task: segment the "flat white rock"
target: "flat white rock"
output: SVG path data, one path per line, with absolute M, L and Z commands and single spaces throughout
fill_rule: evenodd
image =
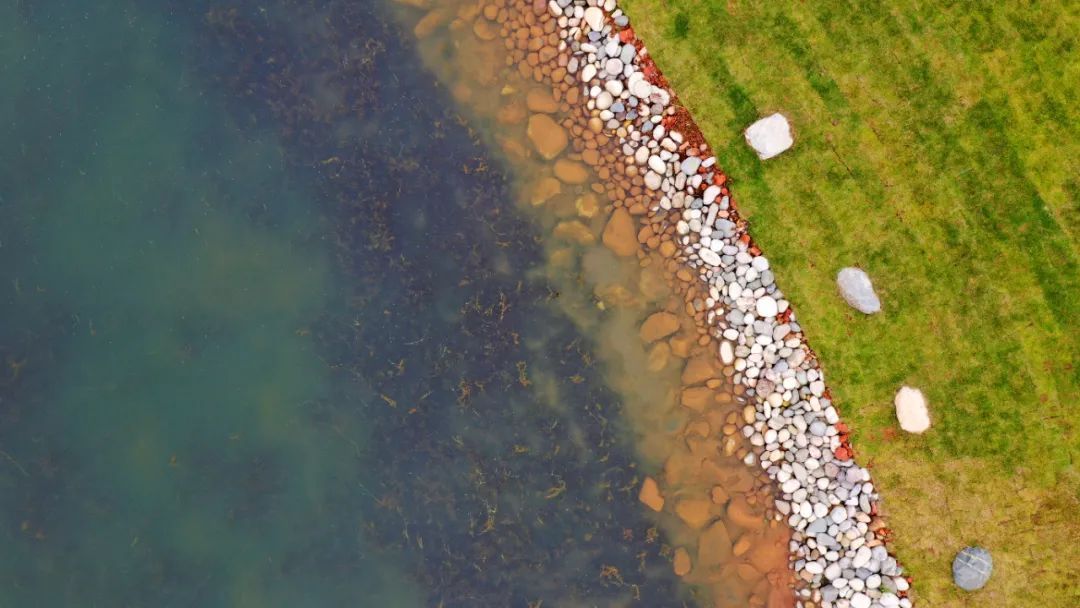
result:
M 757 153 L 761 160 L 766 160 L 776 156 L 792 147 L 793 141 L 789 124 L 786 118 L 778 112 L 759 120 L 748 127 L 744 133 L 747 142 Z
M 846 302 L 855 309 L 866 314 L 873 314 L 881 311 L 880 301 L 874 290 L 869 277 L 863 270 L 851 267 L 841 269 L 837 276 L 837 282 L 840 293 Z
M 718 267 L 721 265 L 721 257 L 710 249 L 703 249 L 698 250 L 698 254 L 702 261 L 711 266 Z
M 921 390 L 903 385 L 896 394 L 894 400 L 897 418 L 901 427 L 905 431 L 913 433 L 922 433 L 930 427 L 930 420 L 926 401 Z

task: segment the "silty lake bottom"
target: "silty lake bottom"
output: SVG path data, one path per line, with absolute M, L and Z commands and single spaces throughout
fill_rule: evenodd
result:
M 510 180 L 423 66 L 386 6 L 369 2 L 104 2 L 9 3 L 0 9 L 2 107 L 0 167 L 0 286 L 0 358 L 0 605 L 9 606 L 677 606 L 695 603 L 671 572 L 668 546 L 636 498 L 640 475 L 619 397 L 608 385 L 590 337 L 560 311 L 561 289 L 533 271 L 544 262 L 538 228 L 515 208 Z

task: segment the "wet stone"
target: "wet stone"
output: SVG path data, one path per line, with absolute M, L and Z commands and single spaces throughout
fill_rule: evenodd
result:
M 569 141 L 565 130 L 546 114 L 534 114 L 529 119 L 527 130 L 527 135 L 541 156 L 548 160 L 556 158 L 568 145 Z

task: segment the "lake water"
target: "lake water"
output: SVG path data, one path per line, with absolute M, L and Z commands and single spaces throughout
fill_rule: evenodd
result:
M 0 606 L 418 606 L 613 605 L 637 597 L 651 605 L 679 605 L 676 581 L 659 552 L 654 525 L 638 507 L 632 449 L 619 430 L 619 402 L 606 386 L 587 341 L 552 303 L 560 296 L 551 284 L 524 278 L 541 261 L 535 226 L 512 210 L 507 178 L 469 130 L 383 6 L 352 2 L 191 4 L 110 0 L 89 4 L 58 0 L 8 4 L 0 12 L 2 106 L 0 168 L 3 380 L 0 384 Z

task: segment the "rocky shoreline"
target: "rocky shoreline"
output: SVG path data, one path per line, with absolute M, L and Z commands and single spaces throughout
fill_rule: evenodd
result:
M 886 546 L 888 531 L 878 517 L 878 498 L 868 470 L 855 464 L 846 426 L 841 422 L 819 366 L 789 303 L 776 285 L 768 260 L 750 238 L 727 187 L 727 181 L 699 130 L 674 95 L 614 0 L 549 0 L 546 8 L 559 24 L 559 51 L 570 55 L 565 74 L 580 83 L 592 130 L 616 136 L 630 175 L 638 174 L 650 195 L 646 225 L 655 235 L 674 230 L 675 258 L 696 274 L 701 287 L 692 302 L 694 312 L 703 317 L 723 363 L 734 367 L 733 382 L 746 388 L 741 432 L 755 449 L 743 458 L 747 465 L 760 466 L 777 485 L 776 517 L 786 519 L 792 530 L 790 566 L 799 582 L 799 604 L 858 608 L 910 606 L 909 582 Z
M 549 271 L 572 276 L 569 288 L 592 287 L 590 308 L 611 319 L 640 313 L 640 346 L 627 346 L 622 325 L 610 363 L 636 377 L 625 386 L 625 402 L 633 402 L 643 459 L 663 463 L 662 470 L 642 480 L 638 499 L 655 512 L 666 533 L 660 552 L 671 559 L 674 573 L 707 593 L 713 606 L 857 608 L 911 606 L 907 580 L 885 546 L 889 534 L 878 514 L 878 497 L 866 468 L 859 467 L 815 357 L 787 300 L 777 286 L 767 259 L 751 239 L 713 154 L 614 0 L 396 0 L 424 13 L 412 24 L 429 63 L 493 145 L 500 147 L 522 183 L 522 198 L 550 228 Z M 653 386 L 677 369 L 676 386 Z M 635 261 L 640 275 L 627 281 L 626 271 Z

